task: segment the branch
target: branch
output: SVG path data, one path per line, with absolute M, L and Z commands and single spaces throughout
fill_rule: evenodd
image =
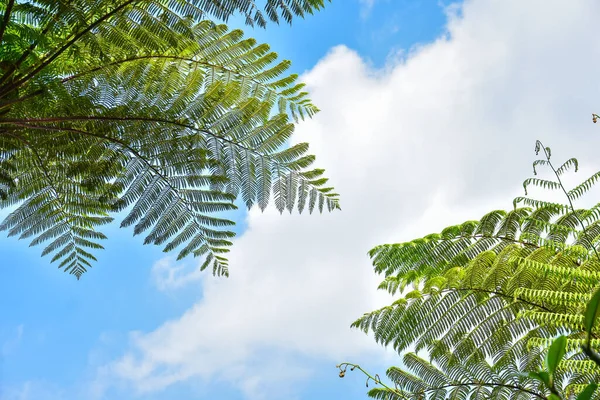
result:
M 504 384 L 500 383 L 486 382 L 467 382 L 463 383 L 449 384 L 437 387 L 430 388 L 420 392 L 408 392 L 414 394 L 418 394 L 447 388 L 452 387 L 467 387 L 471 386 L 498 387 L 504 387 L 528 393 L 540 399 L 547 400 L 547 397 L 543 395 L 519 385 Z
M 46 123 L 60 122 L 81 121 L 108 121 L 112 122 L 116 121 L 123 122 L 151 122 L 172 125 L 182 128 L 188 129 L 196 132 L 201 133 L 230 144 L 234 145 L 243 149 L 249 151 L 258 156 L 265 156 L 255 149 L 241 145 L 240 143 L 215 134 L 209 130 L 197 128 L 193 126 L 175 121 L 165 119 L 148 117 L 121 117 L 99 116 L 70 116 L 68 117 L 35 118 L 26 120 L 18 119 L 4 119 L 0 120 L 0 124 L 13 124 Z
M 25 101 L 42 94 L 45 92 L 42 88 L 24 96 L 18 98 L 0 102 L 0 109 Z
M 15 63 L 11 64 L 9 70 L 4 73 L 0 79 L 0 84 L 4 83 L 7 79 L 11 77 L 12 75 L 27 58 L 34 50 L 38 45 L 40 41 L 36 41 L 30 45 L 23 53 Z M 41 36 L 45 36 L 49 31 L 52 25 L 53 21 L 50 21 L 44 28 L 41 32 Z M 56 19 L 61 14 L 57 14 L 54 18 Z
M 204 61 L 198 60 L 193 58 L 170 55 L 149 55 L 145 56 L 138 56 L 116 61 L 81 72 L 62 79 L 62 83 L 78 78 L 82 76 L 108 68 L 112 66 L 123 64 L 125 63 L 138 61 L 146 59 L 163 59 L 181 61 L 185 61 L 196 64 L 219 69 L 225 72 L 234 73 L 239 73 L 239 71 L 233 70 L 221 65 L 217 65 Z M 262 83 L 251 78 L 252 81 L 258 84 L 262 84 Z
M 3 95 L 12 91 L 36 75 L 53 61 L 76 42 L 83 36 L 102 23 L 134 2 L 140 0 L 127 0 L 127 1 L 101 17 L 81 31 L 77 33 L 74 37 L 53 53 L 45 57 L 40 64 L 29 73 L 12 84 L 7 86 L 7 88 L 1 91 L 0 95 Z
M 434 293 L 424 293 L 424 295 L 442 294 L 454 291 L 458 291 L 477 292 L 486 293 L 505 298 L 519 301 L 526 304 L 536 307 L 549 312 L 554 312 L 554 311 L 542 305 L 523 299 L 519 297 L 515 297 L 505 293 L 492 290 L 483 289 L 483 288 L 464 287 L 462 288 L 455 288 L 443 289 Z
M 9 0 L 3 17 L 2 24 L 0 27 L 0 44 L 2 43 L 3 37 L 7 26 L 10 20 L 12 9 L 14 5 L 14 0 Z

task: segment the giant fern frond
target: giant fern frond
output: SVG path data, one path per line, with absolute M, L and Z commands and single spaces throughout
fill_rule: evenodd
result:
M 527 372 L 537 371 L 553 338 L 560 334 L 567 335 L 568 358 L 560 364 L 556 379 L 556 392 L 564 398 L 574 398 L 588 383 L 600 381 L 600 368 L 586 357 L 581 347 L 585 338 L 583 313 L 590 296 L 600 284 L 600 258 L 597 251 L 600 241 L 597 206 L 590 209 L 576 209 L 572 202 L 597 183 L 597 174 L 572 190 L 565 189 L 560 177 L 570 168 L 578 169 L 577 161 L 572 158 L 556 169 L 552 163 L 550 149 L 537 142 L 536 152 L 544 151 L 545 159 L 534 161 L 534 173 L 541 167 L 551 168 L 557 181 L 532 178 L 525 180 L 524 187 L 532 185 L 546 189 L 563 190 L 567 203 L 560 204 L 523 197 L 516 198 L 513 211 L 492 211 L 477 221 L 469 221 L 406 243 L 377 246 L 370 253 L 376 271 L 385 275 L 380 288 L 400 297 L 391 305 L 366 314 L 351 326 L 373 333 L 375 340 L 404 354 L 404 365 L 408 370 L 392 367 L 387 374 L 396 386 L 373 389 L 369 394 L 374 398 L 437 399 L 468 398 L 548 398 L 549 388 L 527 377 Z M 424 352 L 430 361 L 424 359 L 407 351 Z M 466 373 L 470 368 L 480 375 L 474 377 Z M 597 338 L 590 341 L 593 347 L 600 343 Z
M 324 6 L 325 0 L 267 0 L 262 11 L 250 0 L 128 0 L 60 2 L 41 0 L 24 3 L 6 0 L 0 2 L 0 60 L 0 207 L 16 207 L 0 226 L 12 236 L 32 239 L 32 245 L 47 243 L 42 254 L 52 254 L 62 268 L 80 277 L 94 262 L 93 250 L 103 248 L 98 241 L 105 238 L 96 228 L 111 221 L 114 212 L 126 212 L 121 226 L 133 226 L 134 234 L 146 234 L 144 242 L 163 245 L 166 252 L 179 248 L 178 258 L 191 254 L 205 257 L 202 269 L 211 266 L 215 274 L 228 275 L 226 254 L 234 233 L 226 229 L 234 223 L 212 214 L 234 209 L 234 200 L 240 195 L 247 207 L 257 205 L 264 210 L 273 195 L 278 211 L 290 210 L 338 209 L 338 197 L 326 184 L 322 169 L 312 169 L 313 159 L 305 143 L 287 147 L 294 130 L 293 120 L 312 116 L 319 110 L 310 102 L 295 74 L 286 75 L 290 61 L 279 61 L 268 45 L 244 38 L 243 33 L 205 19 L 209 17 L 225 20 L 236 13 L 245 14 L 247 23 L 264 26 L 267 20 L 291 22 L 293 17 L 310 14 Z

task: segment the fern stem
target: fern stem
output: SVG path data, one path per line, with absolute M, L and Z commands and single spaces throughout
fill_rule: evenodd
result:
M 238 142 L 216 134 L 207 129 L 202 129 L 176 121 L 158 118 L 148 117 L 122 117 L 100 116 L 71 116 L 67 117 L 34 118 L 26 120 L 18 119 L 0 119 L 0 125 L 5 124 L 13 124 L 23 126 L 27 125 L 32 127 L 31 123 L 39 122 L 42 123 L 63 122 L 76 121 L 99 121 L 140 122 L 158 123 L 172 125 L 206 135 L 223 142 L 228 143 L 251 153 L 259 157 L 266 157 L 280 168 L 289 169 L 285 164 L 264 154 L 253 148 L 245 146 Z M 314 186 L 309 181 L 309 185 Z M 109 140 L 115 140 L 114 138 Z
M 44 93 L 44 89 L 40 89 L 21 97 L 11 100 L 0 102 L 0 110 L 4 108 L 30 99 Z
M 66 43 L 53 53 L 46 55 L 40 64 L 24 76 L 2 90 L 0 91 L 0 95 L 4 95 L 11 92 L 36 75 L 58 57 L 75 43 L 82 37 L 96 27 L 105 21 L 136 1 L 141 1 L 139 0 L 127 0 L 127 1 L 101 17 L 81 31 L 74 35 L 74 37 L 68 41 Z
M 516 300 L 522 303 L 528 304 L 535 307 L 542 309 L 549 312 L 553 312 L 554 311 L 542 305 L 523 299 L 519 297 L 515 297 L 508 294 L 496 291 L 474 288 L 457 288 L 455 289 L 449 289 L 448 291 L 456 290 L 457 291 L 473 291 L 487 293 L 501 297 L 512 299 Z
M 547 400 L 547 397 L 541 394 L 518 385 L 514 385 L 501 383 L 487 382 L 467 382 L 463 383 L 459 383 L 443 385 L 438 387 L 429 388 L 425 390 L 417 392 L 409 392 L 412 394 L 424 394 L 424 393 L 452 387 L 468 387 L 472 386 L 483 387 L 503 387 L 520 391 L 530 394 L 540 399 Z
M 140 160 L 162 180 L 169 186 L 169 188 L 187 208 L 189 212 L 193 212 L 190 208 L 189 203 L 177 195 L 177 188 L 173 187 L 164 174 L 158 170 L 158 167 L 149 162 L 145 157 L 134 148 L 129 145 L 125 142 L 121 140 L 77 129 L 71 128 L 40 126 L 25 124 L 19 124 L 20 126 L 33 129 L 56 131 L 62 131 L 75 133 L 87 136 L 90 136 L 105 140 L 109 142 L 117 144 Z
M 563 184 L 557 171 L 550 160 L 550 155 L 546 149 L 540 141 L 537 141 L 543 150 L 547 160 L 548 164 L 552 170 L 557 179 L 560 186 L 566 197 L 569 204 L 569 208 L 579 223 L 582 229 L 582 233 L 589 241 L 589 237 L 587 233 L 587 229 L 583 221 L 579 217 L 579 216 L 574 208 L 572 200 L 569 196 L 567 191 Z M 591 347 L 591 331 L 587 337 L 587 343 L 581 347 L 582 349 L 587 356 L 599 366 L 600 366 L 600 354 L 595 352 Z M 600 261 L 600 256 L 597 251 L 593 241 L 590 240 L 589 242 L 593 252 L 598 260 Z
M 519 385 L 515 385 L 502 383 L 486 382 L 474 382 L 452 383 L 436 387 L 431 387 L 422 391 L 412 392 L 406 392 L 396 388 L 392 388 L 382 382 L 378 375 L 373 376 L 368 372 L 358 365 L 347 362 L 345 362 L 335 366 L 340 369 L 340 377 L 344 376 L 347 368 L 350 367 L 352 372 L 355 369 L 357 369 L 367 376 L 367 385 L 369 380 L 372 380 L 386 389 L 400 396 L 404 397 L 404 393 L 409 393 L 415 395 L 424 395 L 425 393 L 453 387 L 468 387 L 472 386 L 483 387 L 503 387 L 520 391 L 530 394 L 542 400 L 547 400 L 547 397 L 539 393 Z
M 492 235 L 475 234 L 473 235 L 462 235 L 456 238 L 450 239 L 440 239 L 439 242 L 446 242 L 453 241 L 457 239 L 496 239 L 526 246 L 532 247 L 538 250 L 539 246 L 533 243 L 520 240 L 512 238 L 506 236 Z
M 580 218 L 575 209 L 572 201 L 568 194 L 566 189 L 560 178 L 560 176 L 550 160 L 550 155 L 547 150 L 539 140 L 538 142 L 543 150 L 547 160 L 548 164 L 556 177 L 559 184 L 568 201 L 570 210 L 579 223 L 582 229 L 582 233 L 588 240 L 587 230 L 586 226 Z M 590 241 L 591 247 L 596 257 L 600 262 L 600 255 L 597 251 L 592 241 Z
M 10 20 L 12 9 L 14 5 L 14 0 L 9 0 L 7 5 L 5 11 L 2 21 L 2 25 L 0 27 L 0 44 L 2 43 L 4 34 L 7 26 Z
M 529 246 L 537 249 L 541 247 L 533 243 L 520 240 L 512 238 L 506 236 L 494 235 L 472 234 L 474 235 L 464 235 L 458 236 L 454 238 L 448 239 L 445 238 L 437 239 L 437 242 L 442 243 L 450 242 L 454 241 L 458 239 L 482 239 L 486 238 L 491 239 L 497 239 L 518 244 L 525 246 Z M 377 247 L 393 246 L 394 244 L 387 243 Z
M 145 56 L 138 56 L 116 61 L 81 72 L 62 79 L 62 83 L 67 82 L 85 75 L 118 65 L 142 60 L 163 59 L 189 62 L 195 64 L 218 69 L 224 72 L 239 74 L 241 72 L 230 69 L 222 65 L 213 64 L 209 62 L 187 57 L 168 55 L 147 55 Z M 253 82 L 260 85 L 262 83 L 254 79 L 249 79 Z
M 0 120 L 0 124 L 27 124 L 31 122 L 40 122 L 42 123 L 80 121 L 108 121 L 131 122 L 151 122 L 172 125 L 201 133 L 243 149 L 249 151 L 258 156 L 263 155 L 255 149 L 243 145 L 237 142 L 218 135 L 206 129 L 202 129 L 176 121 L 158 118 L 148 117 L 123 117 L 101 116 L 71 116 L 67 117 L 36 118 L 26 120 L 16 119 L 4 119 Z
M 363 373 L 367 378 L 367 387 L 370 379 L 376 383 L 380 385 L 386 389 L 392 391 L 397 394 L 402 394 L 398 389 L 394 389 L 383 383 L 377 374 L 374 376 L 361 367 L 357 364 L 353 364 L 348 362 L 343 362 L 335 367 L 340 369 L 340 377 L 344 377 L 346 371 L 349 366 L 352 372 L 355 369 L 357 369 Z
M 460 291 L 469 292 L 475 292 L 486 293 L 497 296 L 518 301 L 541 309 L 550 312 L 554 311 L 542 305 L 511 295 L 505 293 L 492 290 L 488 290 L 480 288 L 468 287 L 464 288 L 454 288 L 444 289 L 434 293 L 426 293 L 423 295 L 428 295 L 448 293 L 455 291 L 460 292 Z
M 27 58 L 35 49 L 38 45 L 40 41 L 35 41 L 27 48 L 15 63 L 11 64 L 9 70 L 4 73 L 0 79 L 0 85 L 4 83 L 7 79 L 11 77 L 13 74 Z M 53 21 L 50 21 L 44 28 L 41 32 L 41 36 L 45 36 L 49 31 L 52 25 Z M 60 13 L 53 17 L 58 20 Z

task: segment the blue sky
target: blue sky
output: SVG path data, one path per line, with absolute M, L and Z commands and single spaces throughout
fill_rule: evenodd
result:
M 9 400 L 134 399 L 150 400 L 219 398 L 228 400 L 323 399 L 365 399 L 364 378 L 355 372 L 340 380 L 334 366 L 341 361 L 355 361 L 380 375 L 388 365 L 400 363 L 397 357 L 348 325 L 362 313 L 390 303 L 390 299 L 375 291 L 379 279 L 373 275 L 366 252 L 376 244 L 409 240 L 484 214 L 491 209 L 508 209 L 514 196 L 522 194 L 521 182 L 530 175 L 535 139 L 543 140 L 558 158 L 578 157 L 583 177 L 600 169 L 598 125 L 590 122 L 590 114 L 598 111 L 600 43 L 591 39 L 600 36 L 600 3 L 596 0 L 572 0 L 569 4 L 539 0 L 464 0 L 458 13 L 443 14 L 447 2 L 390 0 L 371 1 L 335 0 L 325 10 L 291 27 L 272 27 L 247 33 L 271 44 L 281 57 L 293 60 L 293 71 L 301 73 L 321 114 L 299 125 L 294 140 L 309 141 L 319 166 L 325 168 L 342 197 L 342 211 L 323 215 L 279 215 L 274 209 L 237 215 L 242 230 L 231 252 L 231 278 L 222 280 L 197 272 L 197 259 L 178 263 L 115 226 L 107 228 L 108 240 L 96 266 L 78 282 L 39 257 L 40 249 L 12 239 L 0 239 L 2 278 L 0 282 L 0 398 Z
M 173 293 L 158 290 L 151 274 L 152 266 L 164 257 L 161 249 L 142 245 L 140 238 L 133 238 L 131 232 L 114 225 L 105 230 L 110 239 L 105 244 L 106 250 L 98 253 L 99 262 L 79 281 L 59 271 L 45 258 L 40 258 L 40 248 L 29 248 L 27 242 L 3 237 L 0 241 L 1 264 L 3 277 L 0 281 L 0 399 L 79 399 L 83 384 L 94 380 L 97 366 L 120 357 L 129 346 L 129 333 L 133 331 L 147 332 L 155 329 L 168 320 L 178 317 L 203 297 L 201 285 L 188 285 Z M 266 31 L 245 29 L 248 35 L 269 43 L 284 58 L 293 60 L 293 72 L 302 73 L 314 67 L 334 46 L 342 44 L 353 50 L 375 67 L 382 67 L 391 55 L 402 49 L 407 50 L 419 43 L 427 43 L 443 33 L 445 21 L 442 5 L 438 1 L 396 0 L 377 0 L 370 6 L 357 0 L 334 0 L 325 10 L 303 21 L 297 20 L 293 26 L 270 26 Z M 329 398 L 364 399 L 364 379 L 359 375 L 340 380 L 333 368 L 334 363 L 308 359 L 303 363 L 311 366 L 312 379 L 298 383 L 293 392 L 293 398 L 322 399 Z M 245 395 L 239 388 L 222 379 L 200 379 L 174 384 L 157 392 L 140 395 L 141 399 L 195 399 L 204 398 L 243 399 Z M 106 390 L 108 398 L 126 398 L 134 394 L 126 388 L 112 387 Z M 240 230 L 244 227 L 244 215 L 240 215 Z M 180 264 L 193 268 L 194 260 Z M 233 274 L 245 266 L 236 264 Z M 216 279 L 207 274 L 203 279 Z

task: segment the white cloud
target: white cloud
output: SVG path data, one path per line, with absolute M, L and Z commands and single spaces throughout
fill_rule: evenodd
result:
M 193 266 L 191 270 L 185 264 L 176 262 L 174 257 L 166 257 L 157 261 L 153 266 L 151 270 L 151 273 L 154 283 L 159 290 L 166 291 L 178 289 L 197 281 L 201 279 L 203 275 L 196 266 Z
M 204 297 L 184 314 L 150 332 L 132 334 L 130 350 L 108 367 L 109 372 L 141 391 L 153 391 L 187 379 L 229 379 L 250 397 L 260 398 L 279 381 L 292 388 L 291 367 L 303 371 L 295 380 L 310 375 L 312 361 L 336 362 L 385 356 L 368 337 L 347 327 L 355 318 L 388 300 L 374 291 L 378 280 L 372 273 L 366 253 L 375 244 L 409 239 L 438 230 L 447 225 L 480 216 L 491 208 L 508 208 L 513 195 L 520 194 L 520 181 L 530 175 L 534 141 L 538 138 L 553 148 L 557 158 L 576 156 L 587 166 L 598 168 L 597 151 L 600 140 L 600 127 L 591 123 L 591 113 L 599 110 L 600 81 L 595 78 L 600 65 L 599 3 L 593 0 L 561 1 L 482 0 L 465 2 L 462 19 L 450 14 L 447 36 L 415 50 L 403 60 L 374 72 L 358 54 L 343 46 L 335 48 L 304 77 L 315 101 L 323 111 L 315 119 L 300 125 L 296 140 L 310 141 L 320 164 L 326 168 L 342 198 L 343 211 L 319 216 L 278 215 L 272 208 L 264 214 L 250 212 L 248 230 L 237 242 L 231 255 L 231 279 L 221 280 L 206 276 L 201 282 Z M 166 282 L 179 282 L 175 275 L 167 275 Z

